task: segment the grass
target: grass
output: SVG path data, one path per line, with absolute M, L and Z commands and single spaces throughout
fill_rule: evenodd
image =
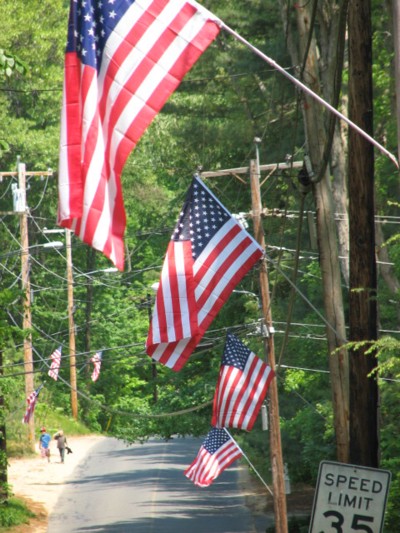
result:
M 0 531 L 7 531 L 11 527 L 23 524 L 28 523 L 30 519 L 35 517 L 35 514 L 28 509 L 24 502 L 15 498 L 10 498 L 4 502 L 0 504 Z

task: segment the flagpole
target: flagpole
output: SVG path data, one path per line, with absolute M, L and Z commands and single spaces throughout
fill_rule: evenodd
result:
M 269 389 L 270 443 L 270 455 L 273 483 L 275 527 L 276 533 L 288 533 L 287 514 L 284 474 L 284 468 L 282 454 L 277 379 L 276 378 L 271 381 Z M 269 294 L 269 283 L 266 256 L 260 264 L 260 289 L 264 321 L 267 332 L 263 337 L 265 350 L 269 365 L 276 376 L 275 367 L 274 330 L 272 324 L 272 319 Z M 257 138 L 255 138 L 256 146 L 257 160 L 250 161 L 250 177 L 252 204 L 252 215 L 254 227 L 254 236 L 265 251 L 266 244 L 263 227 L 261 219 L 262 207 L 260 189 L 260 178 Z
M 265 61 L 296 85 L 303 91 L 309 95 L 330 111 L 332 113 L 345 122 L 352 128 L 376 147 L 393 162 L 397 169 L 399 169 L 399 163 L 395 156 L 385 148 L 366 132 L 344 115 L 295 77 L 288 72 L 271 58 L 269 57 L 254 46 L 222 21 L 218 19 L 217 23 L 220 27 L 229 33 L 240 42 L 246 46 Z
M 235 440 L 227 429 L 225 427 L 223 428 L 229 436 L 235 443 L 237 447 L 238 447 L 244 458 L 245 458 L 249 465 L 253 470 L 263 484 L 267 489 L 271 495 L 272 496 L 273 496 L 273 492 L 272 491 L 268 485 L 261 476 L 242 449 Z

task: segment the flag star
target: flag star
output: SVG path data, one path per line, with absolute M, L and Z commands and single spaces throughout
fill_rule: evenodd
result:
M 116 17 L 116 13 L 115 11 L 111 11 L 109 14 L 110 18 L 114 18 Z

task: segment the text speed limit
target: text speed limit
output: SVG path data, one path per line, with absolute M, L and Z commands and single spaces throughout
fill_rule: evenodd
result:
M 347 464 L 323 461 L 320 465 L 309 533 L 349 533 L 353 531 L 358 531 L 368 533 L 378 533 L 382 531 L 385 510 L 391 475 L 389 471 L 375 469 Z

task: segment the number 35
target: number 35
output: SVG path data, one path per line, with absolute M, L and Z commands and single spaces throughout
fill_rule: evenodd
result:
M 367 533 L 374 533 L 372 529 L 367 525 L 361 522 L 373 522 L 374 518 L 372 517 L 354 514 L 351 526 L 351 530 L 356 531 L 363 531 Z M 339 533 L 344 533 L 344 530 L 342 528 L 344 522 L 344 518 L 342 514 L 336 511 L 328 511 L 324 513 L 324 517 L 333 517 L 337 520 L 332 520 L 330 525 Z

